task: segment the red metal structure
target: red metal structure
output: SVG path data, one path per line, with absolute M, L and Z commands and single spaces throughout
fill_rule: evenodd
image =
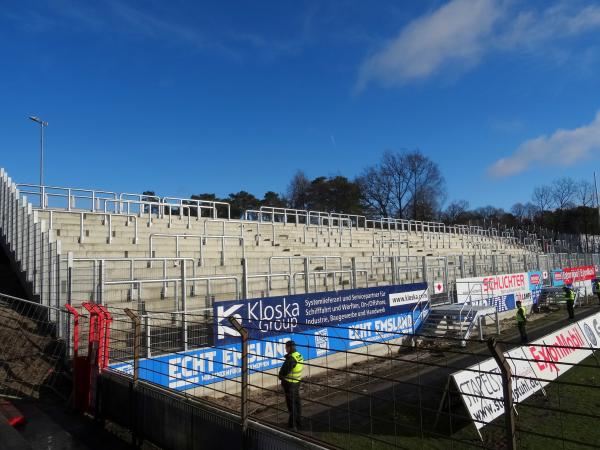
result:
M 86 356 L 79 356 L 80 326 L 79 322 L 81 315 L 77 310 L 70 305 L 65 305 L 66 309 L 74 316 L 73 340 L 74 404 L 75 409 L 84 412 L 94 410 L 96 405 L 96 386 L 99 372 L 108 366 L 109 358 L 109 352 L 110 326 L 112 322 L 112 317 L 108 310 L 103 306 L 91 302 L 81 304 L 89 312 L 88 347 Z

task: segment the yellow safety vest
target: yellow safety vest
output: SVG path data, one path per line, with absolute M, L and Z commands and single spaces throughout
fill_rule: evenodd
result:
M 516 318 L 517 322 L 525 322 L 526 320 L 526 313 L 525 308 L 521 306 L 517 309 Z
M 565 295 L 567 301 L 574 301 L 575 299 L 575 293 L 573 289 L 569 288 L 567 288 Z
M 286 381 L 292 383 L 299 383 L 301 379 L 301 375 L 303 367 L 303 357 L 298 351 L 291 353 L 291 357 L 296 361 L 296 365 L 292 369 L 292 370 L 285 378 Z

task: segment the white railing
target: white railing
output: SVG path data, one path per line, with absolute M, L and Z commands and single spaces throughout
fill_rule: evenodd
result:
M 24 284 L 32 297 L 36 297 L 42 305 L 52 307 L 61 307 L 60 272 L 60 260 L 61 246 L 53 230 L 49 229 L 47 221 L 39 219 L 38 212 L 34 211 L 26 196 L 21 193 L 16 185 L 4 170 L 0 168 L 0 224 L 1 240 L 14 264 L 17 272 L 22 276 Z
M 224 218 L 231 219 L 229 203 L 219 201 L 170 197 L 160 197 L 151 195 L 127 193 L 120 193 L 102 190 L 41 185 L 21 183 L 16 186 L 22 189 L 22 194 L 29 195 L 34 201 L 33 206 L 40 209 L 87 210 L 91 212 L 112 212 L 116 214 L 124 213 L 128 214 L 137 213 L 141 215 L 148 209 L 156 208 L 156 213 L 162 217 L 175 207 L 178 211 L 182 215 L 184 210 L 190 214 L 194 211 L 198 216 L 203 211 L 208 211 L 211 218 L 219 218 L 219 210 L 227 211 Z

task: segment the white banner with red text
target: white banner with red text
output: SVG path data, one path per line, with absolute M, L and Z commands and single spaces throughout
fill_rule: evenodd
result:
M 512 349 L 504 354 L 511 365 L 513 400 L 516 405 L 535 393 L 592 354 L 594 349 L 600 348 L 600 312 L 560 329 L 526 345 Z M 499 368 L 494 358 L 490 358 L 451 375 L 475 425 L 478 430 L 502 415 L 504 411 L 502 381 Z

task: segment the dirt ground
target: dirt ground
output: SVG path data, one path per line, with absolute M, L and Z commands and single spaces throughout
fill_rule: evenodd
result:
M 60 378 L 65 373 L 61 358 L 61 349 L 52 335 L 50 327 L 42 320 L 23 316 L 9 307 L 2 305 L 0 309 L 0 395 L 10 397 L 23 397 L 38 398 L 45 388 L 59 390 Z

